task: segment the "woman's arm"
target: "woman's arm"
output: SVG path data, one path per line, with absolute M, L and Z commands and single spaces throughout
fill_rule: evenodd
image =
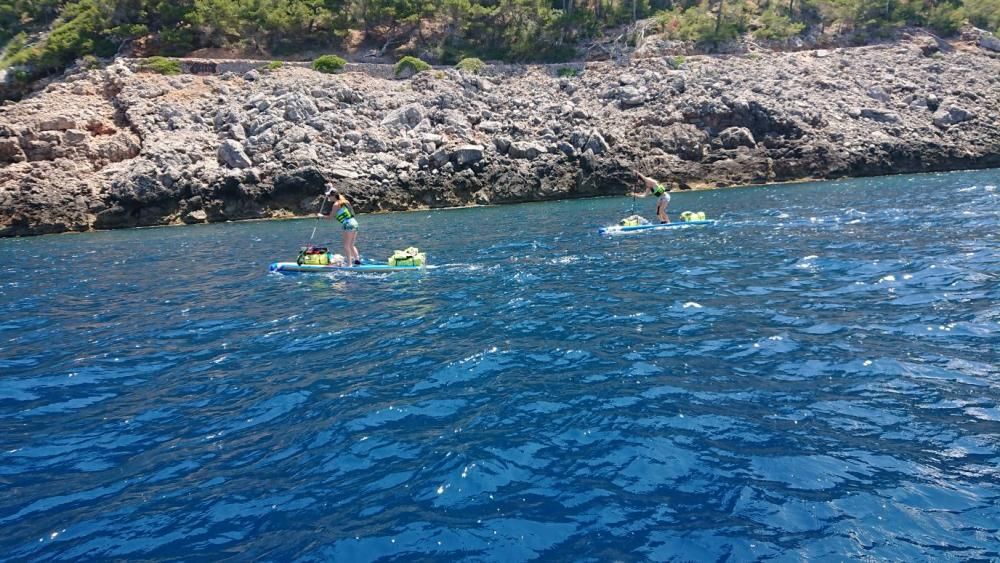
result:
M 640 180 L 644 185 L 644 187 L 651 190 L 657 185 L 656 181 L 638 172 L 637 174 Z

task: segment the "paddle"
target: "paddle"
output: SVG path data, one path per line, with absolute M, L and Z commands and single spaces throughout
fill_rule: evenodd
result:
M 321 203 L 321 207 L 316 219 L 317 219 L 317 226 L 314 226 L 309 240 L 312 241 L 314 237 L 318 224 L 320 217 L 323 213 L 323 212 L 327 198 L 324 194 L 324 196 Z

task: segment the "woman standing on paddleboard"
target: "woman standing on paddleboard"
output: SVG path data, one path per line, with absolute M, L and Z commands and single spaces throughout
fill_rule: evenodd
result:
M 658 198 L 656 212 L 661 224 L 671 223 L 666 213 L 667 208 L 670 202 L 670 196 L 665 185 L 637 172 L 638 179 Z
M 331 204 L 331 210 L 328 217 L 336 218 L 343 226 L 342 238 L 346 261 L 350 265 L 360 265 L 360 254 L 355 246 L 355 242 L 357 237 L 358 225 L 353 208 L 344 196 L 340 194 L 336 188 L 329 188 L 326 192 L 325 197 Z M 321 210 L 319 216 L 325 216 Z

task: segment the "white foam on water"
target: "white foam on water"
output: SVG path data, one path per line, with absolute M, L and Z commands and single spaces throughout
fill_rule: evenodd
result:
M 557 258 L 551 260 L 550 263 L 553 264 L 565 265 L 573 263 L 579 261 L 579 257 L 575 256 L 565 256 Z

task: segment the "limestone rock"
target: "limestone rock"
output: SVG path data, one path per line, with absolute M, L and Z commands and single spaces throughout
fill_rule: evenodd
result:
M 604 137 L 598 131 L 593 131 L 583 147 L 583 151 L 591 151 L 594 155 L 599 155 L 609 151 L 610 147 Z
M 440 167 L 449 162 L 450 156 L 448 150 L 444 148 L 441 148 L 436 151 L 430 155 L 430 160 L 432 164 L 436 167 Z
M 239 142 L 232 140 L 225 140 L 218 149 L 218 156 L 220 161 L 232 168 L 241 169 L 252 167 L 252 161 L 246 154 L 243 147 Z
M 978 45 L 984 49 L 996 52 L 1000 52 L 1000 38 L 988 33 L 984 33 L 979 37 Z
M 501 154 L 507 154 L 511 145 L 511 140 L 505 137 L 497 137 L 493 139 L 494 144 L 497 149 Z
M 934 94 L 929 94 L 926 98 L 925 103 L 927 108 L 931 111 L 937 111 L 940 105 L 940 99 Z
M 76 128 L 76 122 L 72 118 L 65 116 L 56 116 L 44 119 L 38 122 L 37 127 L 38 131 L 52 131 L 56 130 L 60 131 Z
M 450 159 L 458 168 L 482 160 L 485 148 L 481 145 L 463 145 L 456 148 L 450 155 Z
M 25 161 L 26 157 L 21 148 L 21 147 L 16 138 L 0 138 L 0 163 L 13 163 Z
M 284 116 L 286 120 L 296 123 L 302 122 L 315 115 L 318 111 L 317 107 L 311 98 L 303 94 L 293 94 L 285 97 L 285 111 Z
M 68 145 L 78 145 L 83 143 L 87 140 L 88 136 L 86 132 L 76 129 L 68 129 L 63 136 L 63 142 Z
M 409 129 L 414 127 L 419 124 L 424 117 L 424 109 L 422 105 L 418 104 L 410 104 L 391 111 L 381 121 L 382 126 L 392 128 L 402 128 Z
M 182 215 L 182 222 L 189 224 L 202 223 L 206 221 L 208 217 L 206 211 L 201 209 L 190 211 Z
M 897 123 L 901 122 L 901 118 L 899 114 L 895 112 L 869 108 L 862 108 L 859 112 L 859 117 L 866 118 L 881 123 Z
M 527 142 L 512 142 L 509 147 L 508 154 L 511 158 L 532 160 L 536 158 L 541 154 L 547 152 L 545 148 L 537 143 Z
M 869 97 L 873 99 L 877 100 L 881 102 L 889 102 L 890 98 L 889 94 L 880 86 L 872 86 L 866 92 Z
M 444 78 L 425 72 L 402 84 L 359 65 L 356 71 L 328 77 L 291 64 L 281 72 L 167 77 L 130 71 L 119 61 L 102 70 L 47 78 L 48 86 L 0 106 L 0 236 L 182 222 L 204 222 L 313 212 L 328 179 L 346 187 L 360 211 L 624 193 L 635 186 L 631 170 L 638 168 L 688 184 L 725 185 L 772 182 L 808 177 L 848 176 L 994 166 L 1000 156 L 1000 139 L 995 130 L 1000 102 L 1000 58 L 986 47 L 956 48 L 916 30 L 884 44 L 806 52 L 758 51 L 756 57 L 700 56 L 686 64 L 670 64 L 678 48 L 648 37 L 642 55 L 614 61 L 590 61 L 580 77 L 557 77 L 557 67 L 495 67 L 485 76 L 471 77 L 443 68 Z M 990 43 L 975 29 L 963 39 Z
M 359 177 L 359 174 L 355 171 L 342 168 L 334 168 L 329 170 L 329 175 L 337 178 L 348 179 L 355 179 Z
M 942 108 L 933 114 L 932 120 L 935 125 L 941 128 L 946 128 L 963 122 L 972 120 L 976 117 L 974 113 L 966 109 L 956 105 L 951 105 L 947 108 Z
M 729 149 L 734 149 L 741 146 L 753 148 L 756 147 L 756 142 L 751 131 L 744 127 L 731 127 L 724 130 L 719 134 L 719 138 L 724 148 Z

